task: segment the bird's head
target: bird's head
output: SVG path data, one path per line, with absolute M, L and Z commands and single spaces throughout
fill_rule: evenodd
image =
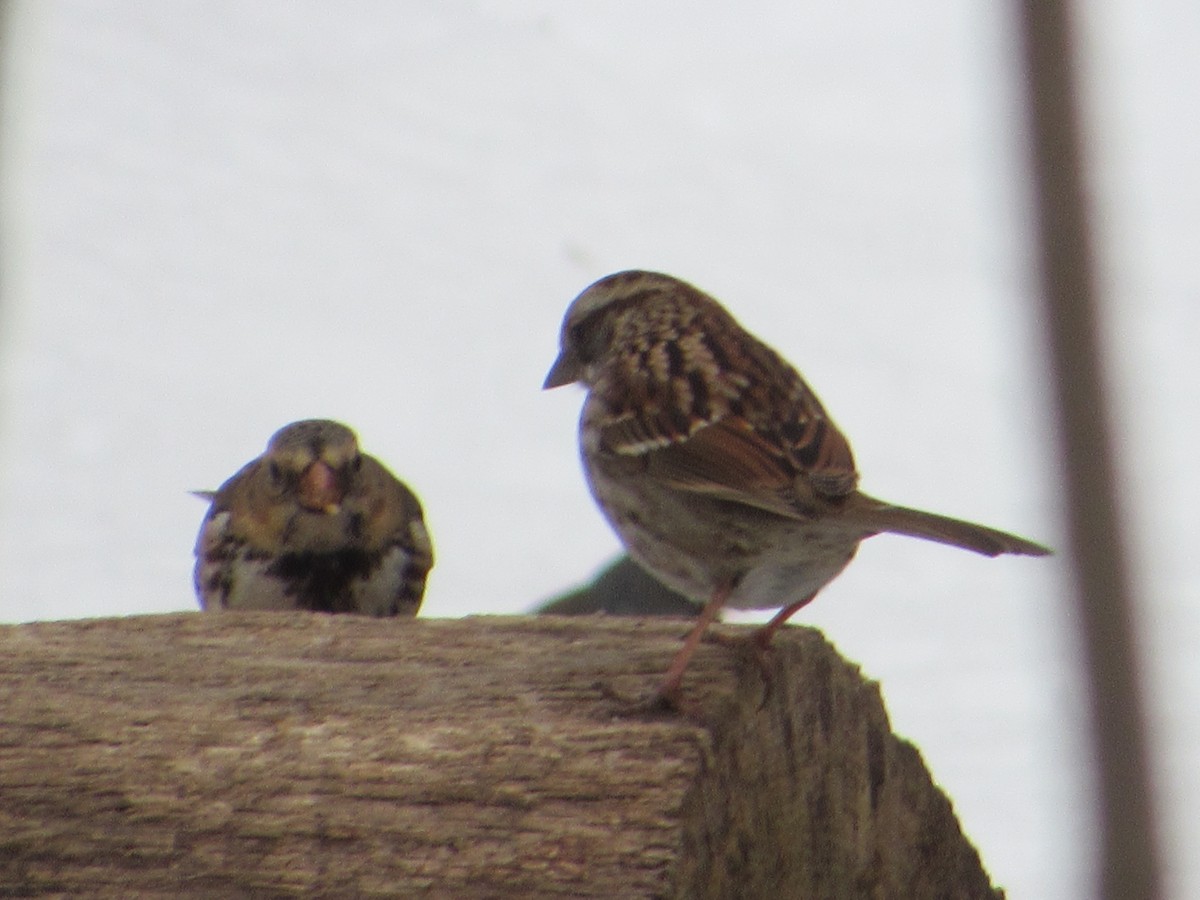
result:
M 279 490 L 293 494 L 301 507 L 309 511 L 332 515 L 338 513 L 351 483 L 361 466 L 362 460 L 355 433 L 345 426 L 331 420 L 305 420 L 290 424 L 279 430 L 270 440 L 265 458 L 270 478 Z

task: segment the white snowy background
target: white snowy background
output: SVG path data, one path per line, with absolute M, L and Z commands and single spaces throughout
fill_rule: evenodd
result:
M 517 613 L 589 576 L 619 550 L 580 478 L 574 440 L 579 390 L 539 391 L 568 301 L 596 277 L 630 266 L 668 270 L 708 290 L 801 368 L 853 442 L 868 492 L 1060 542 L 1060 515 L 1030 250 L 1015 40 L 1006 5 L 969 0 L 842 4 L 508 0 L 284 2 L 25 0 L 7 17 L 3 61 L 3 291 L 0 320 L 0 621 L 192 610 L 191 548 L 204 507 L 187 490 L 214 487 L 260 450 L 276 427 L 303 416 L 339 418 L 421 495 L 439 554 L 422 614 Z M 1116 0 L 1094 5 L 1086 22 L 1087 83 L 1126 496 L 1132 519 L 1172 897 L 1199 897 L 1200 555 L 1194 552 L 1197 341 L 1200 337 L 1200 178 L 1200 5 L 1191 0 Z M 995 879 L 1015 898 L 1078 898 L 1091 894 L 1090 807 L 1077 660 L 1062 560 L 988 559 L 890 536 L 867 542 L 854 565 L 802 615 L 881 683 L 896 729 L 920 747 Z

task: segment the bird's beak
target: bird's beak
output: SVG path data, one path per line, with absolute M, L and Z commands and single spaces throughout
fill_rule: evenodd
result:
M 333 515 L 338 512 L 343 498 L 343 493 L 336 472 L 325 462 L 318 460 L 309 465 L 300 478 L 297 494 L 301 506 L 312 511 Z
M 579 381 L 582 375 L 582 366 L 578 358 L 570 348 L 564 348 L 552 366 L 543 384 L 543 390 L 554 388 Z

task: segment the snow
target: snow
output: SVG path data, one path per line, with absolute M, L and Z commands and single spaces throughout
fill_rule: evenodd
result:
M 625 267 L 661 268 L 704 287 L 801 368 L 852 441 L 868 492 L 1060 543 L 1057 483 L 1030 255 L 1012 24 L 989 3 L 928 0 L 910 6 L 758 4 L 426 0 L 389 3 L 42 0 L 17 4 L 8 18 L 3 85 L 4 295 L 0 315 L 0 621 L 18 621 L 192 609 L 191 549 L 204 507 L 187 490 L 214 487 L 260 450 L 276 427 L 300 417 L 339 418 L 422 496 L 438 552 L 423 615 L 518 612 L 587 577 L 619 550 L 579 475 L 574 433 L 579 391 L 539 391 L 568 301 L 594 278 Z M 1187 87 L 1200 79 L 1200 11 L 1185 0 L 1120 1 L 1089 11 L 1086 27 L 1096 199 L 1110 295 L 1106 309 L 1128 506 L 1132 521 L 1174 896 L 1200 896 L 1195 748 L 1200 732 L 1200 561 L 1189 545 L 1198 479 L 1189 448 L 1198 431 L 1194 342 L 1200 330 L 1197 109 Z M 1062 560 L 991 560 L 898 538 L 878 538 L 803 616 L 881 682 L 896 729 L 919 746 L 993 875 L 1016 898 L 1086 897 L 1094 868 L 1077 656 Z

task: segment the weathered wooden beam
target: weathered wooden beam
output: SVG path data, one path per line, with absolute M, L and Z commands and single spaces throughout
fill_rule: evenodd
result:
M 998 898 L 944 797 L 932 784 L 914 747 L 892 736 L 877 689 L 811 629 L 786 628 L 770 659 L 770 691 L 754 658 L 722 646 L 703 646 L 688 674 L 689 714 L 652 718 L 623 716 L 609 692 L 645 692 L 654 686 L 688 624 L 669 620 L 539 617 L 402 620 L 261 613 L 186 614 L 0 627 L 0 896 L 281 896 Z

